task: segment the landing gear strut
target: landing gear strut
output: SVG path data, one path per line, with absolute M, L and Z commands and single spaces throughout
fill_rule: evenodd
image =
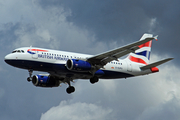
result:
M 68 79 L 67 82 L 69 86 L 66 90 L 67 93 L 70 94 L 74 92 L 75 90 L 75 89 L 72 85 L 71 87 L 70 81 L 71 83 L 71 79 Z
M 32 81 L 32 76 L 33 70 L 28 70 L 29 74 L 29 77 L 27 79 L 28 82 Z

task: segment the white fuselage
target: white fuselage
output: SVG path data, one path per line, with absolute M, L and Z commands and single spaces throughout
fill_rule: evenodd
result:
M 26 69 L 32 69 L 38 71 L 42 71 L 52 73 L 57 73 L 61 76 L 66 76 L 69 74 L 80 74 L 75 77 L 75 79 L 88 79 L 92 77 L 90 73 L 78 72 L 71 71 L 67 70 L 66 65 L 67 60 L 70 59 L 80 59 L 84 60 L 90 57 L 92 57 L 92 55 L 82 54 L 70 52 L 60 51 L 47 49 L 27 47 L 22 47 L 24 48 L 19 48 L 13 51 L 14 52 L 9 54 L 5 57 L 5 61 L 9 64 L 16 67 Z M 143 65 L 139 63 L 135 63 L 126 59 L 118 59 L 118 61 L 112 61 L 108 63 L 102 68 L 100 70 L 104 72 L 103 74 L 97 72 L 97 76 L 99 76 L 99 78 L 107 79 L 118 78 L 123 78 L 141 75 L 152 73 L 150 70 L 142 71 L 141 71 L 140 67 L 144 66 Z

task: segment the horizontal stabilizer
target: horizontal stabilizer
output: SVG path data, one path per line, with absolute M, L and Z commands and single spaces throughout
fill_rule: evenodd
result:
M 167 58 L 169 59 L 165 59 L 151 64 L 141 67 L 140 68 L 141 70 L 145 70 L 149 69 L 153 67 L 159 66 L 160 65 L 173 59 L 175 58 Z

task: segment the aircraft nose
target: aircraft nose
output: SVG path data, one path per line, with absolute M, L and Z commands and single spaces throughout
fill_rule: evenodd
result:
M 9 54 L 4 57 L 4 61 L 8 64 L 11 64 L 9 63 L 10 59 L 10 55 Z
M 7 54 L 4 58 L 4 60 L 7 60 L 8 59 L 8 55 Z
M 12 53 L 9 54 L 4 57 L 4 61 L 8 64 L 15 67 L 19 67 L 17 66 L 21 63 L 17 60 L 17 58 L 15 54 L 10 54 Z

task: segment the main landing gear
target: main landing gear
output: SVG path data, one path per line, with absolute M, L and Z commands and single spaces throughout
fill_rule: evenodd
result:
M 75 89 L 73 86 L 72 87 L 70 82 L 73 81 L 69 78 L 68 80 L 67 78 L 67 83 L 69 86 L 66 90 L 67 93 L 70 94 L 74 92 L 75 90 Z
M 67 93 L 70 94 L 74 92 L 75 90 L 76 89 L 72 86 L 69 86 L 66 90 Z
M 90 78 L 90 83 L 94 84 L 95 83 L 99 81 L 99 78 L 97 76 L 93 76 L 95 77 Z
M 28 70 L 29 74 L 29 77 L 27 79 L 28 82 L 32 81 L 32 76 L 33 70 Z

